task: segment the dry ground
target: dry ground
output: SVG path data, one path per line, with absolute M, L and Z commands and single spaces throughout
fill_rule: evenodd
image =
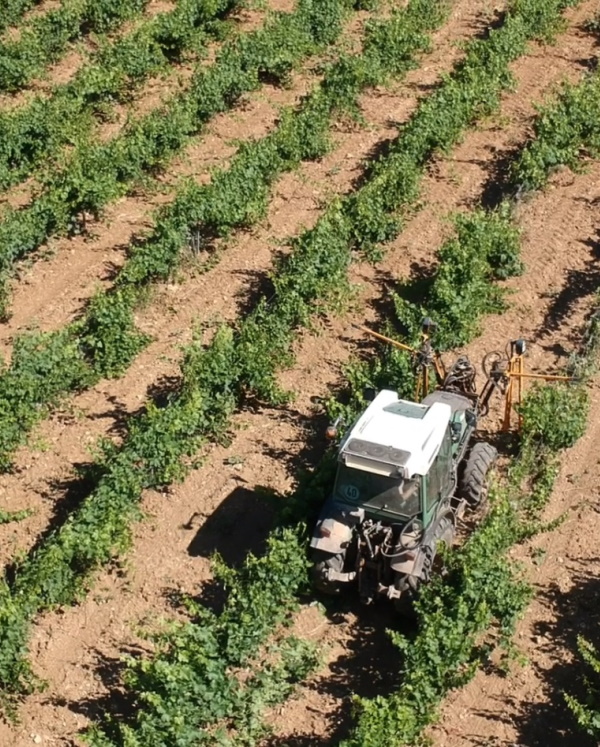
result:
M 48 745 L 80 744 L 78 733 L 100 709 L 119 669 L 118 656 L 141 643 L 136 629 L 172 612 L 172 599 L 182 592 L 193 594 L 210 576 L 209 554 L 217 547 L 227 560 L 237 563 L 250 547 L 260 549 L 273 509 L 255 489 L 258 485 L 286 491 L 301 466 L 314 463 L 323 445 L 311 397 L 334 389 L 359 341 L 351 323 L 375 320 L 391 284 L 435 260 L 435 251 L 448 229 L 447 213 L 494 201 L 494 186 L 512 152 L 529 134 L 535 103 L 547 98 L 560 80 L 580 77 L 597 51 L 593 37 L 579 29 L 598 4 L 586 1 L 569 16 L 569 27 L 553 48 L 536 47 L 513 67 L 518 86 L 504 98 L 501 112 L 470 133 L 449 158 L 437 161 L 424 181 L 422 206 L 376 268 L 358 263 L 352 271 L 357 293 L 347 313 L 300 337 L 296 365 L 280 379 L 298 394 L 290 408 L 239 413 L 231 446 L 209 448 L 204 465 L 166 495 L 148 491 L 142 503 L 148 519 L 134 528 L 133 546 L 120 567 L 98 573 L 90 594 L 80 605 L 43 616 L 35 625 L 32 648 L 35 671 L 48 682 L 48 689 L 24 703 L 19 726 L 0 725 L 0 744 L 24 747 L 39 737 Z M 458 43 L 478 33 L 502 4 L 483 0 L 457 0 L 450 21 L 435 36 L 434 50 L 403 84 L 365 94 L 361 102 L 369 128 L 338 127 L 335 150 L 319 163 L 309 164 L 278 181 L 267 219 L 260 226 L 229 241 L 217 266 L 203 274 L 191 267 L 160 289 L 138 316 L 138 323 L 156 339 L 119 381 L 104 381 L 74 399 L 36 430 L 30 446 L 19 451 L 16 473 L 0 477 L 3 509 L 34 508 L 36 513 L 27 521 L 0 527 L 0 554 L 4 561 L 35 543 L 49 521 L 78 498 L 72 467 L 90 459 L 89 450 L 100 435 L 119 437 L 124 417 L 140 408 L 152 384 L 175 374 L 180 345 L 189 340 L 193 322 L 236 318 L 264 279 L 281 240 L 314 223 L 330 196 L 348 190 L 363 161 L 409 116 L 417 102 L 462 53 Z M 546 554 L 518 549 L 541 593 L 522 623 L 519 640 L 530 662 L 508 679 L 482 673 L 465 689 L 450 696 L 433 736 L 434 743 L 454 747 L 473 744 L 563 744 L 560 690 L 573 678 L 567 665 L 580 610 L 586 615 L 593 597 L 598 514 L 594 508 L 599 468 L 595 453 L 600 397 L 594 388 L 589 433 L 567 456 L 548 516 L 573 507 L 562 527 L 534 541 Z M 586 175 L 556 174 L 547 190 L 519 207 L 526 274 L 512 281 L 511 311 L 485 321 L 481 337 L 468 350 L 475 360 L 520 334 L 532 342 L 530 364 L 543 369 L 561 362 L 576 342 L 593 291 L 599 284 L 597 228 L 600 224 L 600 168 L 593 163 Z M 324 644 L 324 668 L 288 703 L 270 716 L 276 735 L 271 745 L 326 745 L 347 729 L 350 693 L 386 692 L 395 680 L 393 652 L 384 634 L 384 626 L 395 624 L 384 611 L 359 611 L 345 602 L 323 614 L 315 605 L 301 609 L 296 629 Z M 124 199 L 109 209 L 109 221 L 98 226 L 94 240 L 56 241 L 53 256 L 28 268 L 14 294 L 14 317 L 0 335 L 8 354 L 11 336 L 29 324 L 54 329 L 73 317 L 99 281 L 109 282 L 111 265 L 122 262 L 123 243 L 147 221 L 150 207 L 167 198 L 169 193 Z M 208 169 L 231 158 L 234 138 L 262 135 L 274 125 L 279 104 L 294 102 L 317 78 L 309 64 L 285 91 L 267 87 L 248 97 L 230 114 L 216 118 L 203 137 L 189 147 L 165 180 L 166 187 L 180 174 L 208 179 Z M 359 17 L 348 32 L 355 35 L 362 21 Z

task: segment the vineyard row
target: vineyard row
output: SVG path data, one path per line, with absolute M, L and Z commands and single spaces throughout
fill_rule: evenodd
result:
M 8 27 L 17 25 L 27 11 L 40 4 L 42 0 L 5 0 L 3 7 L 3 12 L 0 18 L 0 31 L 2 31 Z
M 89 214 L 97 218 L 105 206 L 127 192 L 131 185 L 162 168 L 214 116 L 233 107 L 243 94 L 259 88 L 265 76 L 284 81 L 299 62 L 330 44 L 339 36 L 344 18 L 353 0 L 300 0 L 294 11 L 272 13 L 260 29 L 243 34 L 224 45 L 211 66 L 198 65 L 187 89 L 173 96 L 159 107 L 131 122 L 113 139 L 105 143 L 84 143 L 67 156 L 65 166 L 48 170 L 41 179 L 41 187 L 28 206 L 18 209 L 7 209 L 0 223 L 0 276 L 6 279 L 16 261 L 38 248 L 51 237 L 82 229 Z
M 278 176 L 299 166 L 302 161 L 319 158 L 329 149 L 328 131 L 337 112 L 357 110 L 359 91 L 385 81 L 392 74 L 397 80 L 413 63 L 414 54 L 428 47 L 428 30 L 443 22 L 443 8 L 430 0 L 413 0 L 405 9 L 395 12 L 389 20 L 369 22 L 365 30 L 362 55 L 343 57 L 327 70 L 321 83 L 293 110 L 283 111 L 278 127 L 262 139 L 243 144 L 228 169 L 216 172 L 208 185 L 184 184 L 177 193 L 172 204 L 162 209 L 151 234 L 131 246 L 129 258 L 117 276 L 113 291 L 97 293 L 80 320 L 55 333 L 22 335 L 15 341 L 11 366 L 0 374 L 0 464 L 7 469 L 14 450 L 25 438 L 30 429 L 61 396 L 88 386 L 101 377 L 120 375 L 148 340 L 135 329 L 133 313 L 153 282 L 167 279 L 177 266 L 191 238 L 198 244 L 228 235 L 235 228 L 246 227 L 260 220 L 266 213 L 271 186 Z
M 509 547 L 540 530 L 539 515 L 549 497 L 557 467 L 557 452 L 573 443 L 585 427 L 586 395 L 584 387 L 566 389 L 549 386 L 534 391 L 523 406 L 524 427 L 520 455 L 512 469 L 508 488 L 497 492 L 490 515 L 468 543 L 449 559 L 449 577 L 425 590 L 420 606 L 420 634 L 410 644 L 399 636 L 394 639 L 406 657 L 403 689 L 389 697 L 357 701 L 359 717 L 354 732 L 345 745 L 383 746 L 412 744 L 434 718 L 441 698 L 452 688 L 465 683 L 496 645 L 504 645 L 510 654 L 510 637 L 516 620 L 530 598 L 530 590 L 504 555 Z M 196 644 L 197 627 L 213 629 L 216 622 L 197 609 L 192 621 L 161 637 L 153 658 L 131 661 L 127 673 L 127 691 L 139 708 L 133 721 L 118 727 L 115 722 L 91 730 L 94 747 L 143 743 L 143 737 L 179 739 L 187 732 L 179 732 L 173 724 L 196 722 L 205 727 L 213 722 L 202 699 L 189 694 L 201 690 L 207 674 L 194 662 L 181 662 L 177 652 L 192 646 L 199 661 L 205 661 Z M 258 561 L 251 559 L 241 575 L 217 566 L 217 576 L 230 591 L 229 604 L 236 605 L 250 598 L 259 620 L 268 620 L 273 611 L 270 604 L 287 604 L 284 615 L 293 609 L 293 593 L 285 596 L 269 587 L 263 592 L 264 579 L 286 581 L 299 590 L 306 581 L 305 571 L 293 570 L 280 558 L 284 548 L 293 548 L 292 558 L 305 553 L 305 521 L 310 525 L 330 488 L 336 461 L 332 452 L 286 503 L 287 528 L 274 531 L 268 553 Z M 495 280 L 520 271 L 519 236 L 506 205 L 489 215 L 480 210 L 458 220 L 456 238 L 448 242 L 440 253 L 441 265 L 431 285 L 441 287 L 445 261 L 457 265 L 456 257 L 468 257 L 483 246 L 487 267 L 466 280 L 470 292 L 486 290 L 487 298 L 498 292 L 493 287 Z M 390 365 L 366 371 L 355 384 L 353 417 L 358 410 L 363 384 L 393 387 L 404 381 L 405 396 L 411 396 L 414 387 L 408 356 L 390 351 Z M 536 133 L 547 142 L 567 127 L 574 134 L 582 122 L 581 109 L 565 107 L 565 100 L 586 101 L 586 97 L 573 97 L 573 89 L 566 87 L 557 103 L 545 109 L 536 122 Z M 575 364 L 579 378 L 585 378 L 598 352 L 598 320 L 592 321 L 582 355 Z M 524 176 L 533 152 L 548 152 L 536 138 L 521 152 L 513 172 Z M 472 318 L 462 309 L 461 345 L 477 334 Z M 451 329 L 437 293 L 428 296 L 437 299 L 442 331 Z M 226 657 L 232 642 L 226 638 L 215 658 Z M 481 306 L 476 312 L 475 318 L 498 309 Z M 557 161 L 548 157 L 545 168 L 546 178 Z M 554 119 L 557 128 L 548 131 L 543 122 Z M 456 308 L 448 304 L 450 319 L 457 320 Z M 259 624 L 257 631 L 265 637 L 271 631 Z M 580 148 L 568 147 L 581 153 L 582 138 L 575 133 Z M 562 428 L 557 429 L 557 412 L 561 413 Z M 265 564 L 257 574 L 255 563 Z M 165 689 L 165 679 L 173 684 Z
M 67 48 L 68 44 L 92 32 L 105 33 L 115 29 L 121 24 L 143 12 L 149 0 L 64 0 L 60 7 L 36 18 L 21 33 L 19 39 L 0 42 L 0 91 L 14 92 L 23 87 L 42 72 L 45 66 L 58 61 Z

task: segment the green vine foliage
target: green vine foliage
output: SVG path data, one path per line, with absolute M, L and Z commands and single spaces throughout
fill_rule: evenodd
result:
M 23 30 L 18 40 L 0 42 L 0 90 L 14 92 L 23 86 L 42 71 L 45 66 L 60 59 L 69 43 L 91 32 L 106 33 L 144 10 L 148 0 L 64 0 L 60 7 L 36 18 Z
M 577 724 L 581 731 L 595 738 L 600 739 L 600 658 L 596 648 L 591 642 L 580 636 L 578 640 L 578 649 L 579 657 L 574 660 L 578 666 L 584 665 L 584 679 L 585 695 L 582 700 L 567 692 L 563 693 L 567 704 L 574 716 Z M 600 293 L 596 293 L 593 306 L 593 311 L 589 319 L 580 354 L 571 360 L 570 372 L 575 374 L 583 381 L 597 373 L 597 365 L 600 346 L 599 324 L 600 320 Z
M 586 697 L 584 702 L 567 693 L 564 696 L 567 704 L 574 716 L 581 731 L 595 738 L 600 740 L 600 656 L 595 646 L 583 637 L 578 636 L 578 648 L 579 656 L 587 670 L 584 680 L 586 691 Z
M 467 126 L 494 111 L 499 105 L 501 93 L 511 85 L 512 79 L 508 65 L 524 52 L 528 39 L 549 39 L 560 28 L 561 20 L 557 11 L 575 3 L 571 0 L 562 1 L 552 0 L 541 4 L 535 0 L 520 0 L 512 3 L 504 22 L 500 27 L 489 31 L 488 38 L 474 41 L 468 45 L 464 59 L 436 91 L 424 100 L 410 119 L 384 159 L 374 163 L 367 186 L 351 198 L 349 207 L 353 214 L 360 217 L 354 228 L 357 247 L 376 259 L 375 245 L 394 237 L 400 228 L 397 211 L 413 203 L 417 198 L 420 179 L 425 164 L 435 152 L 445 152 L 459 140 Z
M 582 387 L 556 384 L 552 386 L 533 386 L 526 399 L 519 408 L 523 421 L 522 436 L 526 443 L 542 443 L 554 452 L 572 446 L 584 433 L 589 412 L 589 399 L 587 391 Z
M 129 659 L 125 682 L 137 705 L 128 719 L 107 720 L 93 728 L 86 739 L 96 747 L 119 745 L 130 747 L 166 743 L 175 745 L 228 744 L 222 732 L 223 723 L 237 732 L 245 730 L 249 718 L 254 722 L 258 710 L 271 700 L 280 701 L 290 692 L 285 686 L 289 680 L 300 681 L 319 663 L 314 649 L 289 637 L 280 646 L 284 666 L 282 682 L 280 670 L 266 667 L 257 655 L 265 642 L 290 615 L 297 603 L 296 596 L 299 587 L 307 582 L 307 565 L 299 531 L 280 529 L 271 536 L 265 555 L 259 558 L 251 556 L 237 573 L 217 561 L 215 571 L 229 593 L 222 614 L 216 615 L 190 602 L 191 621 L 174 625 L 155 636 L 156 652 L 151 659 Z M 251 666 L 252 678 L 243 688 L 232 672 Z
M 261 302 L 255 311 L 234 330 L 226 327 L 218 330 L 212 344 L 206 349 L 193 345 L 184 363 L 182 385 L 166 407 L 149 406 L 146 413 L 130 423 L 129 432 L 121 448 L 107 446 L 92 475 L 95 487 L 70 518 L 31 555 L 18 565 L 14 582 L 0 612 L 0 679 L 6 691 L 17 692 L 30 684 L 25 653 L 29 623 L 39 611 L 70 602 L 84 591 L 89 572 L 108 561 L 127 543 L 129 523 L 138 516 L 138 504 L 143 488 L 164 486 L 183 475 L 202 438 L 217 438 L 226 426 L 232 412 L 251 391 L 261 396 L 280 398 L 274 377 L 279 362 L 289 359 L 295 326 L 308 322 L 313 312 L 339 300 L 352 250 L 373 241 L 372 223 L 365 224 L 366 206 L 381 203 L 388 217 L 415 192 L 411 188 L 390 198 L 390 184 L 402 185 L 401 174 L 405 174 L 402 143 L 405 136 L 411 153 L 416 130 L 408 128 L 401 133 L 388 158 L 379 161 L 361 191 L 346 200 L 335 203 L 316 226 L 297 239 L 290 254 L 278 264 L 273 280 L 276 294 Z M 545 26 L 535 26 L 529 16 L 540 8 L 546 8 L 550 0 L 517 2 L 503 25 L 491 32 L 488 40 L 475 43 L 476 54 L 440 87 L 453 91 L 457 120 L 452 130 L 456 138 L 471 121 L 476 111 L 487 111 L 490 98 L 507 82 L 506 65 L 525 49 L 524 38 L 541 36 L 559 15 L 564 4 L 552 2 L 553 14 L 541 15 Z M 233 651 L 243 652 L 246 646 L 260 644 L 255 632 L 268 630 L 255 616 L 255 609 L 236 608 L 236 619 L 243 618 L 250 630 L 225 636 Z M 282 593 L 293 594 L 306 577 L 304 571 L 289 575 Z M 257 588 L 254 608 L 265 604 L 271 626 L 274 614 L 268 597 Z M 433 96 L 448 118 L 450 101 L 436 92 Z M 431 144 L 428 134 L 414 169 L 423 170 L 424 153 Z M 425 109 L 434 118 L 440 113 L 426 98 L 416 117 Z M 152 703 L 154 694 L 148 691 L 136 717 L 142 720 L 144 708 Z M 265 573 L 261 585 L 283 582 Z M 256 349 L 257 359 L 265 361 L 262 371 L 250 360 Z M 172 707 L 187 709 L 180 697 Z M 281 55 L 276 66 L 280 74 L 287 62 L 281 67 Z M 491 68 L 497 72 L 491 81 L 487 72 Z M 232 601 L 245 602 L 232 591 Z M 159 720 L 168 714 L 158 708 Z M 470 102 L 463 112 L 464 98 Z M 388 231 L 374 233 L 388 237 Z M 433 132 L 433 123 L 424 132 Z
M 12 511 L 0 511 L 0 524 L 4 524 L 13 522 L 17 521 L 21 521 L 27 518 L 32 515 L 33 511 L 29 509 L 22 509 L 24 510 Z
M 51 163 L 40 177 L 41 187 L 30 205 L 20 209 L 6 209 L 0 227 L 0 274 L 7 275 L 16 260 L 35 250 L 51 236 L 83 229 L 86 215 L 99 217 L 107 204 L 125 193 L 134 183 L 159 170 L 217 113 L 230 109 L 243 93 L 257 89 L 266 74 L 284 82 L 296 64 L 333 40 L 341 31 L 343 20 L 351 4 L 351 0 L 300 0 L 293 13 L 273 13 L 262 28 L 243 34 L 225 44 L 211 66 L 198 65 L 189 88 L 161 106 L 127 125 L 117 137 L 106 143 L 84 142 L 65 158 L 66 164 Z
M 282 396 L 274 382 L 279 360 L 288 361 L 296 327 L 306 322 L 319 306 L 314 307 L 317 296 L 334 304 L 343 292 L 352 251 L 359 249 L 369 252 L 369 247 L 395 236 L 400 228 L 397 212 L 416 200 L 418 184 L 426 163 L 439 149 L 448 148 L 477 117 L 489 112 L 498 101 L 502 88 L 509 84 L 508 64 L 524 51 L 528 37 L 540 38 L 556 28 L 556 21 L 564 4 L 558 1 L 552 5 L 554 16 L 548 10 L 537 14 L 535 3 L 517 1 L 501 27 L 492 30 L 485 41 L 478 40 L 469 45 L 465 59 L 434 93 L 423 101 L 390 147 L 388 154 L 375 163 L 361 188 L 340 202 L 335 201 L 317 225 L 294 242 L 292 251 L 279 266 L 274 295 L 268 301 L 264 300 L 243 325 L 240 335 L 242 342 L 247 330 L 252 334 L 251 347 L 257 351 L 257 356 L 274 345 L 270 373 L 266 364 L 260 367 L 260 380 L 254 373 L 254 364 L 247 364 L 241 381 L 259 397 L 282 401 Z M 503 246 L 492 236 L 490 254 L 496 261 L 514 252 L 514 230 L 506 226 L 506 218 L 500 214 L 493 224 L 494 232 L 502 234 Z M 312 265 L 310 270 L 290 272 L 292 283 L 288 279 L 288 269 L 305 263 Z M 544 27 L 534 27 L 529 14 L 544 19 Z M 515 260 L 506 259 L 502 269 L 514 267 Z M 447 119 L 449 123 L 445 130 L 443 124 Z
M 509 471 L 509 482 L 503 487 L 496 486 L 491 499 L 492 509 L 465 544 L 444 558 L 448 573 L 422 588 L 417 604 L 418 632 L 413 640 L 394 633 L 392 639 L 404 654 L 402 680 L 399 690 L 386 697 L 356 699 L 357 724 L 349 739 L 343 741 L 343 747 L 399 747 L 418 743 L 425 728 L 436 720 L 440 702 L 450 690 L 466 684 L 480 666 L 485 665 L 494 650 L 501 646 L 509 659 L 513 652 L 511 640 L 517 621 L 529 602 L 532 592 L 516 564 L 506 556 L 510 547 L 545 529 L 539 518 L 550 497 L 558 472 L 558 452 L 574 444 L 584 432 L 587 414 L 587 393 L 582 383 L 569 388 L 552 384 L 539 385 L 528 392 L 520 409 L 523 420 L 520 450 Z M 571 704 L 582 723 L 587 724 L 585 708 L 571 699 Z M 597 346 L 584 344 L 583 348 L 590 363 L 598 354 Z
M 502 290 L 494 281 L 522 273 L 520 257 L 520 239 L 509 204 L 505 202 L 496 211 L 477 210 L 454 217 L 454 236 L 444 243 L 438 253 L 436 269 L 426 281 L 409 282 L 401 286 L 393 296 L 398 323 L 406 332 L 409 339 L 418 341 L 421 321 L 426 316 L 432 317 L 438 325 L 435 344 L 442 350 L 461 346 L 478 334 L 480 319 L 488 313 L 501 313 L 505 307 Z
M 558 101 L 541 109 L 534 125 L 535 136 L 530 145 L 514 164 L 512 171 L 512 180 L 515 187 L 522 191 L 542 188 L 546 183 L 551 173 L 560 166 L 567 166 L 573 170 L 580 170 L 586 156 L 597 158 L 600 154 L 600 73 L 596 71 L 579 84 L 564 83 Z
M 23 439 L 23 433 L 28 431 L 43 415 L 48 403 L 55 403 L 67 386 L 72 392 L 84 388 L 94 380 L 92 371 L 81 355 L 78 346 L 66 331 L 48 337 L 37 332 L 19 336 L 15 341 L 10 367 L 0 367 L 0 406 L 2 410 L 2 424 L 0 435 L 0 469 L 9 469 L 11 461 L 9 456 Z
M 126 102 L 136 88 L 151 75 L 165 71 L 172 62 L 181 62 L 185 53 L 203 56 L 209 39 L 221 37 L 225 31 L 227 15 L 240 5 L 240 0 L 180 0 L 174 9 L 145 20 L 129 32 L 115 39 L 99 40 L 98 49 L 68 83 L 55 85 L 50 96 L 36 96 L 27 104 L 12 111 L 0 112 L 0 188 L 6 188 L 26 178 L 47 159 L 59 164 L 63 146 L 89 141 L 95 122 L 110 117 L 110 104 L 116 101 Z
M 404 650 L 406 684 L 397 696 L 357 702 L 361 718 L 349 744 L 378 745 L 409 744 L 434 717 L 439 700 L 451 688 L 466 682 L 480 663 L 485 660 L 498 640 L 507 643 L 517 618 L 528 601 L 530 592 L 504 555 L 511 544 L 525 536 L 520 514 L 511 495 L 499 494 L 495 506 L 483 527 L 451 561 L 450 584 L 432 584 L 430 593 L 420 601 L 423 628 L 415 646 L 396 636 L 396 642 Z M 262 303 L 249 327 L 249 337 L 243 337 L 244 327 L 235 340 L 243 345 L 264 339 L 274 340 L 277 350 L 287 351 L 287 335 L 279 336 L 279 327 L 269 328 L 270 315 L 308 322 L 304 298 L 314 300 L 314 289 L 321 287 L 321 268 L 328 266 L 319 262 L 306 280 L 300 270 L 301 283 L 290 283 L 293 268 L 300 269 L 307 256 L 320 257 L 319 245 L 331 242 L 333 256 L 338 254 L 334 237 L 344 230 L 344 216 L 337 204 L 331 215 L 339 224 L 324 223 L 323 232 L 307 232 L 293 249 L 294 263 L 280 265 L 274 300 Z M 499 234 L 509 239 L 507 244 L 491 241 L 489 256 L 498 269 L 494 273 L 487 265 L 485 276 L 488 282 L 520 267 L 518 256 L 518 235 L 507 222 L 507 216 L 487 218 L 494 228 L 496 219 L 500 223 Z M 300 491 L 287 510 L 289 519 L 306 516 L 308 506 L 316 507 L 323 499 L 330 483 L 334 460 L 328 457 L 314 476 L 305 483 L 306 493 Z M 273 397 L 271 387 L 246 367 L 243 380 L 252 380 L 255 388 Z M 471 227 L 474 235 L 486 225 L 483 217 L 471 225 L 464 219 L 459 225 Z M 406 356 L 392 360 L 397 372 L 406 371 Z M 291 298 L 289 310 L 277 305 L 284 294 Z M 382 377 L 391 372 L 379 370 L 374 375 Z M 235 573 L 230 571 L 223 576 L 235 578 Z M 158 692 L 159 683 L 155 683 L 152 693 Z M 302 499 L 307 496 L 313 499 L 303 504 Z M 151 733 L 154 739 L 165 732 Z M 204 631 L 205 623 L 201 616 L 199 621 Z
M 508 497 L 498 491 L 491 512 L 480 527 L 462 547 L 448 556 L 448 576 L 425 587 L 417 604 L 418 633 L 411 642 L 400 634 L 393 635 L 394 642 L 404 654 L 402 681 L 398 690 L 389 696 L 372 699 L 356 699 L 357 724 L 350 738 L 343 742 L 344 747 L 359 745 L 369 747 L 411 745 L 418 742 L 424 729 L 435 720 L 439 703 L 449 690 L 462 686 L 471 679 L 478 666 L 487 661 L 491 651 L 501 643 L 508 641 L 516 621 L 530 600 L 530 589 L 515 571 L 514 565 L 505 558 L 505 551 L 520 537 L 517 513 Z
M 186 461 L 198 448 L 200 437 L 217 438 L 240 399 L 240 391 L 251 372 L 242 356 L 246 342 L 251 342 L 254 334 L 260 340 L 263 333 L 257 326 L 260 308 L 258 313 L 249 321 L 247 330 L 234 331 L 225 327 L 219 330 L 209 348 L 204 350 L 195 344 L 188 352 L 183 365 L 183 381 L 179 392 L 165 408 L 148 407 L 147 413 L 130 424 L 129 433 L 122 448 L 106 447 L 104 458 L 97 463 L 92 474 L 96 487 L 66 524 L 61 527 L 33 554 L 18 566 L 13 592 L 19 603 L 18 620 L 13 606 L 4 612 L 13 619 L 14 630 L 25 631 L 23 620 L 31 619 L 39 610 L 67 603 L 85 590 L 85 579 L 94 567 L 107 563 L 127 543 L 129 523 L 138 515 L 137 503 L 143 489 L 165 485 L 182 476 L 186 469 Z M 304 313 L 306 300 L 315 301 L 327 287 L 323 278 L 339 263 L 339 257 L 327 257 L 328 223 L 313 235 L 321 238 L 314 245 L 300 240 L 298 256 L 284 263 L 278 276 L 280 285 L 292 302 L 288 311 L 282 305 L 268 321 L 274 331 L 273 321 L 280 311 L 289 319 Z M 3 637 L 0 629 L 0 680 L 6 689 L 15 692 L 28 686 L 27 669 L 12 662 L 12 656 L 23 656 L 12 637 Z M 293 272 L 301 282 L 302 296 L 290 293 Z M 324 263 L 322 268 L 303 279 L 315 257 Z M 256 620 L 249 614 L 253 632 L 257 629 Z M 332 280 L 340 278 L 337 271 Z M 287 339 L 290 331 L 284 328 Z
M 6 0 L 3 6 L 3 12 L 0 18 L 0 32 L 10 26 L 17 26 L 23 15 L 29 10 L 39 4 L 42 0 Z
M 390 696 L 356 702 L 358 720 L 356 728 L 344 745 L 411 745 L 419 741 L 426 726 L 436 719 L 438 704 L 448 691 L 465 683 L 500 641 L 508 645 L 516 621 L 526 606 L 531 592 L 505 554 L 510 546 L 545 528 L 539 517 L 550 496 L 558 471 L 558 453 L 583 435 L 588 409 L 585 385 L 568 386 L 549 385 L 532 388 L 522 407 L 523 433 L 519 457 L 511 468 L 509 486 L 497 492 L 491 513 L 462 549 L 448 557 L 448 577 L 425 588 L 418 604 L 419 632 L 415 640 L 393 637 L 404 654 L 403 683 L 398 691 Z M 486 284 L 519 270 L 518 234 L 510 224 L 510 211 L 504 206 L 498 248 L 488 255 L 485 239 L 483 255 L 493 259 L 478 265 L 475 257 L 475 272 L 458 272 L 469 287 L 460 287 L 459 299 L 471 294 L 475 312 L 465 325 L 453 296 L 440 291 L 463 259 L 462 244 L 469 245 L 469 231 L 461 236 L 464 219 L 456 226 L 458 238 L 444 245 L 443 259 L 425 291 L 425 311 L 438 314 L 443 347 L 466 343 L 477 333 L 473 321 L 495 309 L 487 306 L 494 293 Z M 401 367 L 408 357 L 395 351 L 385 354 L 376 365 L 358 366 L 360 384 L 377 381 L 406 390 Z M 584 341 L 583 352 L 570 366 L 583 377 L 593 369 L 598 350 L 597 319 L 594 314 Z M 409 318 L 414 331 L 418 314 L 403 300 L 397 299 L 401 322 Z M 595 715 L 571 700 L 575 712 L 585 727 Z M 478 217 L 488 221 L 491 217 L 482 213 Z M 497 262 L 502 272 L 493 272 Z

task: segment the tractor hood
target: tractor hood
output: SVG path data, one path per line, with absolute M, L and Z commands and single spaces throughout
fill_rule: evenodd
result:
M 399 399 L 395 391 L 383 390 L 377 395 L 340 444 L 339 459 L 349 467 L 387 476 L 401 476 L 407 479 L 427 473 L 438 452 L 452 415 L 452 407 L 444 402 L 435 402 L 429 405 L 423 405 Z

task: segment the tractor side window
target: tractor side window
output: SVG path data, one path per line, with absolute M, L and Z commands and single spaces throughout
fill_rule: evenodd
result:
M 452 462 L 452 444 L 449 429 L 444 437 L 437 456 L 428 474 L 427 499 L 428 508 L 439 501 L 441 498 L 446 496 L 451 478 Z

